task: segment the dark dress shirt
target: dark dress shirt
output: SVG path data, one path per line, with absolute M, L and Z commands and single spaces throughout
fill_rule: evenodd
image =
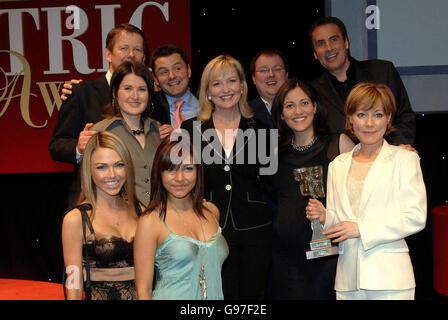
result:
M 327 119 L 331 133 L 337 133 L 344 132 L 346 119 L 344 112 L 344 104 L 349 91 L 357 84 L 361 82 L 373 82 L 382 83 L 388 85 L 394 95 L 397 107 L 397 111 L 391 123 L 397 130 L 391 133 L 387 138 L 389 142 L 396 145 L 401 144 L 414 144 L 416 127 L 415 114 L 412 110 L 408 95 L 398 72 L 391 62 L 383 60 L 373 60 L 359 61 L 349 56 L 350 62 L 350 66 L 347 75 L 347 82 L 338 84 L 336 79 L 327 71 L 315 79 L 312 83 L 317 92 L 319 101 L 327 112 Z

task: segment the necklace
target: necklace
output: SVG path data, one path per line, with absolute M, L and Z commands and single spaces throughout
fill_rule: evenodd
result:
M 131 128 L 131 130 L 134 136 L 135 135 L 139 135 L 144 133 L 144 127 L 139 128 L 141 129 L 133 130 Z
M 303 146 L 298 146 L 295 144 L 295 140 L 294 136 L 292 136 L 291 145 L 294 149 L 300 152 L 301 152 L 305 151 L 309 149 L 315 144 L 317 140 L 317 136 L 315 136 L 311 142 L 307 145 Z
M 140 129 L 135 130 L 131 129 L 129 125 L 127 124 L 126 120 L 122 119 L 123 122 L 126 128 L 127 128 L 131 131 L 134 136 L 137 135 L 144 134 L 144 127 L 143 122 L 141 119 L 140 122 L 141 126 Z
M 201 295 L 201 300 L 207 300 L 207 287 L 205 273 L 205 267 L 203 259 L 206 254 L 205 240 L 206 240 L 204 231 L 202 223 L 200 217 L 198 217 L 200 226 L 201 228 L 203 239 L 205 241 L 198 241 L 201 243 L 199 247 L 201 266 L 199 276 L 200 291 Z M 184 226 L 189 232 L 194 240 L 195 238 L 193 233 L 190 228 L 186 225 L 184 218 L 182 216 L 174 206 L 173 205 L 173 209 L 177 214 L 180 218 Z M 204 248 L 205 253 L 203 253 L 201 249 L 202 249 Z

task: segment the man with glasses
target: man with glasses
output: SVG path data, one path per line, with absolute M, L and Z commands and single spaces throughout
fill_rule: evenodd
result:
M 252 76 L 252 80 L 259 95 L 248 103 L 252 108 L 254 113 L 254 117 L 266 124 L 269 128 L 274 128 L 270 113 L 273 100 L 278 90 L 281 86 L 288 78 L 288 65 L 287 60 L 283 53 L 279 50 L 271 48 L 266 48 L 258 52 L 252 60 L 250 64 L 250 71 Z
M 191 93 L 190 88 L 191 69 L 184 51 L 176 45 L 166 45 L 155 49 L 152 55 L 150 64 L 153 72 L 154 81 L 162 90 L 155 92 L 155 103 L 154 118 L 158 120 L 162 123 L 169 123 L 175 128 L 179 128 L 181 123 L 186 120 L 195 117 L 198 111 L 198 99 Z

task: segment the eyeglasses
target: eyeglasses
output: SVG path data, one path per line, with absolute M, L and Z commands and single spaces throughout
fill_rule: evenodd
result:
M 255 71 L 263 74 L 266 75 L 271 71 L 276 74 L 278 74 L 286 70 L 284 69 L 286 68 L 278 67 L 271 68 L 267 67 L 265 67 L 259 70 L 257 70 Z

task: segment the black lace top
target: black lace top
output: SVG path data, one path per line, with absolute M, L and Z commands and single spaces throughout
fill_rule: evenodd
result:
M 83 223 L 85 223 L 91 232 L 87 235 L 83 244 L 83 250 L 87 255 L 87 262 L 84 256 L 84 267 L 88 263 L 90 275 L 90 290 L 86 294 L 86 299 L 99 300 L 132 300 L 136 298 L 134 265 L 133 256 L 133 239 L 129 242 L 120 237 L 111 236 L 110 238 L 101 238 L 97 239 L 90 220 L 85 210 L 91 210 L 90 204 L 84 204 L 78 207 L 82 213 Z M 140 215 L 139 205 L 136 213 Z

